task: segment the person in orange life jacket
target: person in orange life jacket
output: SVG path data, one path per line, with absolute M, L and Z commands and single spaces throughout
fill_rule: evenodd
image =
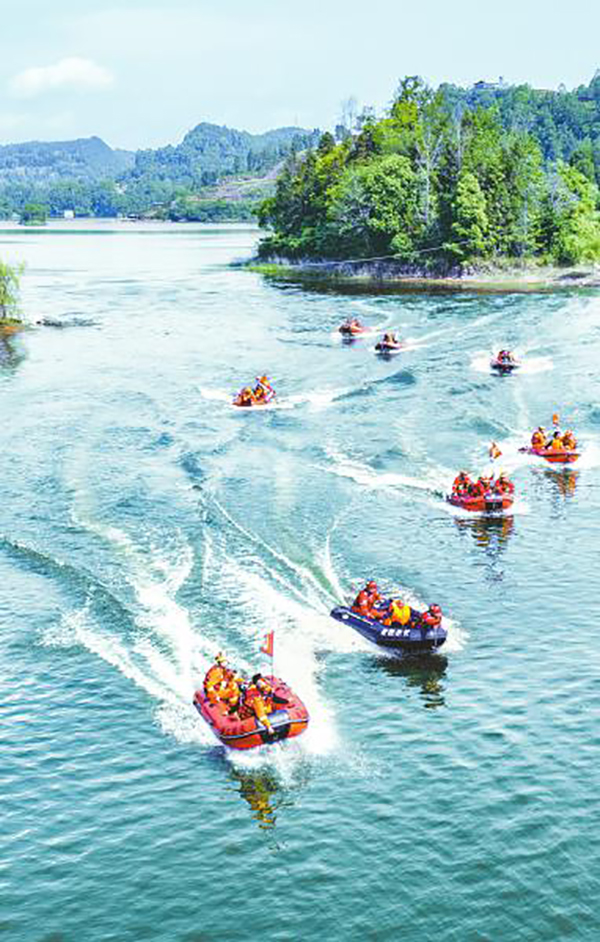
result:
M 205 693 L 211 704 L 221 702 L 228 705 L 231 712 L 235 712 L 238 706 L 240 697 L 240 684 L 243 679 L 227 666 L 227 660 L 220 651 L 215 660 L 215 664 L 210 667 L 204 681 L 204 687 Z
M 265 726 L 269 734 L 273 734 L 274 730 L 270 721 L 268 715 L 272 710 L 273 700 L 273 690 L 270 684 L 263 678 L 261 674 L 255 674 L 252 679 L 251 683 L 245 691 L 242 706 L 240 710 L 240 716 L 243 718 L 253 715 Z
M 495 490 L 501 494 L 513 495 L 514 491 L 514 485 L 509 479 L 505 472 L 501 472 L 495 484 Z
M 566 430 L 562 437 L 563 444 L 566 450 L 576 450 L 577 446 L 577 442 L 573 433 L 571 430 Z
M 441 626 L 442 622 L 442 610 L 440 606 L 436 604 L 431 604 L 427 610 L 421 614 L 420 623 L 422 637 L 426 637 L 427 631 Z
M 500 351 L 497 358 L 499 362 L 510 363 L 515 362 L 511 351 L 505 349 Z
M 256 400 L 253 390 L 249 387 L 244 387 L 238 394 L 234 402 L 239 405 L 249 404 L 253 404 Z
M 205 676 L 204 681 L 204 691 L 210 702 L 213 703 L 218 699 L 217 690 L 222 683 L 226 681 L 229 671 L 227 665 L 227 659 L 223 653 L 219 652 L 215 658 L 215 663 L 210 667 Z
M 543 450 L 546 446 L 546 431 L 544 427 L 540 426 L 532 433 L 531 439 L 531 447 L 535 450 Z
M 469 488 L 469 496 L 476 498 L 485 496 L 486 493 L 489 488 L 489 480 L 481 476 L 476 482 L 472 482 Z
M 552 451 L 556 452 L 560 452 L 565 450 L 565 448 L 560 431 L 556 430 L 553 434 L 552 438 L 547 447 Z
M 256 377 L 257 383 L 253 390 L 253 394 L 257 402 L 258 401 L 263 401 L 271 397 L 274 393 L 274 391 L 267 376 Z
M 381 611 L 374 606 L 382 600 L 377 585 L 374 581 L 370 581 L 366 585 L 358 594 L 352 606 L 352 610 L 365 617 L 377 619 L 381 617 Z
M 454 480 L 452 488 L 453 493 L 458 496 L 462 496 L 468 493 L 468 489 L 472 482 L 467 472 L 461 471 Z

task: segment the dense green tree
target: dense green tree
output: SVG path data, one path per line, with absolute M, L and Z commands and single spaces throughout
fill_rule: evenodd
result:
M 598 189 L 578 169 L 561 163 L 558 168 L 553 190 L 547 201 L 545 227 L 551 256 L 562 264 L 575 264 L 579 262 L 592 262 L 600 259 L 600 217 L 597 209 L 598 199 Z
M 48 215 L 48 207 L 42 204 L 29 202 L 25 204 L 20 215 L 20 222 L 23 224 L 38 224 L 45 223 Z
M 22 272 L 22 267 L 14 267 L 0 261 L 0 320 L 20 320 L 19 307 L 19 296 L 20 276 Z
M 458 261 L 464 261 L 470 258 L 485 258 L 489 253 L 489 243 L 488 239 L 490 227 L 486 207 L 486 200 L 477 178 L 474 173 L 464 169 L 459 176 L 452 204 L 451 240 L 445 244 L 444 248 L 452 258 Z
M 490 89 L 467 100 L 449 85 L 434 92 L 417 76 L 402 80 L 387 115 L 378 120 L 369 114 L 353 134 L 336 144 L 332 136 L 323 136 L 318 148 L 288 161 L 278 180 L 275 195 L 261 205 L 258 221 L 271 231 L 259 249 L 263 256 L 346 258 L 369 258 L 390 255 L 431 267 L 484 259 L 550 257 L 564 263 L 600 258 L 596 209 L 598 194 L 594 183 L 600 143 L 588 137 L 575 146 L 557 119 L 566 116 L 583 127 L 589 104 L 563 94 L 542 96 L 528 87 Z M 570 165 L 545 163 L 543 149 L 528 129 L 546 120 L 549 133 L 557 134 L 553 151 L 570 151 Z

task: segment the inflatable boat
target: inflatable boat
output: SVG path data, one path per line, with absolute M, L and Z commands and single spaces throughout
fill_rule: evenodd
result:
M 556 451 L 552 449 L 535 449 L 530 446 L 526 446 L 519 449 L 520 452 L 540 457 L 553 464 L 571 464 L 578 460 L 580 453 L 575 450 Z
M 242 408 L 249 408 L 262 407 L 270 404 L 275 399 L 275 392 L 273 390 L 258 401 L 253 401 L 249 399 L 243 399 L 240 392 L 232 402 L 234 406 Z
M 383 356 L 391 356 L 400 352 L 407 346 L 402 341 L 394 344 L 382 341 L 380 341 L 375 344 L 375 350 L 378 355 Z
M 343 337 L 348 338 L 356 337 L 369 332 L 369 328 L 361 325 L 342 324 L 339 328 L 339 332 Z
M 446 501 L 452 505 L 468 511 L 483 513 L 500 513 L 511 508 L 514 502 L 513 496 L 508 494 L 500 494 L 493 492 L 489 492 L 482 496 L 474 497 L 452 494 L 446 496 Z
M 229 713 L 226 706 L 220 703 L 210 703 L 203 690 L 196 691 L 193 701 L 195 707 L 223 744 L 233 749 L 249 749 L 295 737 L 304 732 L 309 722 L 308 710 L 298 696 L 279 678 L 272 676 L 264 677 L 272 685 L 276 698 L 287 701 L 268 715 L 274 733 L 269 733 L 264 725 L 253 715 L 244 719 Z
M 418 616 L 422 613 L 416 613 L 417 618 L 414 624 L 412 620 L 405 627 L 397 624 L 386 626 L 379 622 L 357 613 L 350 608 L 343 606 L 338 606 L 331 611 L 331 617 L 351 627 L 372 643 L 393 653 L 401 655 L 430 653 L 443 645 L 447 637 L 447 630 L 441 625 L 435 629 L 419 623 Z
M 490 366 L 491 370 L 499 374 L 509 374 L 519 369 L 522 365 L 518 362 L 513 360 L 501 360 L 496 357 L 493 357 L 490 362 Z

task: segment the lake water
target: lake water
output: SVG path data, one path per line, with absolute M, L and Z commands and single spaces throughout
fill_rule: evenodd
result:
M 36 328 L 0 348 L 0 625 L 1 726 L 0 937 L 8 942 L 286 942 L 596 940 L 600 937 L 600 717 L 598 528 L 600 524 L 600 296 L 595 292 L 541 294 L 395 293 L 309 288 L 229 266 L 252 253 L 258 235 L 252 228 L 78 223 L 37 231 L 6 227 L 0 234 L 0 258 L 26 261 L 22 306 L 30 321 L 46 318 L 65 326 Z M 311 725 L 305 737 L 249 755 L 232 754 L 219 745 L 190 703 L 214 652 L 223 648 L 242 670 L 254 670 L 264 632 L 275 628 L 275 666 L 311 708 Z M 421 604 L 437 600 L 450 621 L 444 656 L 410 662 L 387 659 L 327 613 L 369 577 Z M 483 470 L 490 440 L 498 441 L 518 491 L 513 517 L 488 521 L 451 512 L 441 497 L 458 469 Z M 578 470 L 560 472 L 519 455 L 518 446 L 556 411 L 579 436 L 584 452 Z M 390 362 L 375 358 L 372 337 L 343 346 L 335 328 L 349 314 L 410 339 L 409 349 Z M 278 391 L 277 408 L 245 413 L 229 405 L 235 390 L 266 370 Z M 488 375 L 488 352 L 505 346 L 519 349 L 529 364 L 521 374 L 502 378 Z

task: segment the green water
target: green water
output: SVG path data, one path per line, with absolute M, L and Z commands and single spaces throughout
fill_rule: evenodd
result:
M 0 232 L 0 256 L 27 262 L 23 304 L 28 317 L 59 322 L 5 342 L 0 350 L 0 478 L 3 498 L 0 525 L 0 784 L 0 937 L 15 942 L 284 942 L 597 940 L 600 806 L 598 607 L 600 301 L 597 292 L 533 295 L 385 294 L 305 288 L 228 266 L 251 253 L 257 232 L 242 228 L 87 225 L 39 232 L 14 229 Z M 225 752 L 193 709 L 190 700 L 213 654 L 222 647 L 244 671 L 254 668 L 263 634 L 275 628 L 276 667 L 309 705 L 312 725 L 300 739 L 245 756 Z M 445 656 L 409 663 L 387 659 L 328 615 L 366 576 L 407 594 L 415 604 L 438 600 L 449 621 Z M 490 521 L 450 513 L 441 496 L 458 469 L 482 470 L 491 438 L 499 442 L 518 490 L 514 516 Z M 584 446 L 578 470 L 557 472 L 517 453 L 529 430 L 558 410 Z M 342 346 L 335 328 L 349 314 L 411 339 L 409 351 L 387 363 L 374 357 L 372 338 Z M 278 391 L 277 409 L 242 414 L 228 403 L 237 388 L 267 370 Z M 505 345 L 521 350 L 529 367 L 516 377 L 489 376 L 488 353 Z

